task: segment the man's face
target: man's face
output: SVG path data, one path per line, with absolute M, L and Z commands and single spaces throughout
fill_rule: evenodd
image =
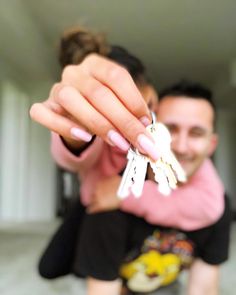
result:
M 172 149 L 181 165 L 185 171 L 188 178 L 194 174 L 200 166 L 206 157 L 212 155 L 217 145 L 217 136 L 213 131 L 214 112 L 211 105 L 206 100 L 202 99 L 187 98 L 183 96 L 178 97 L 166 96 L 159 102 L 158 111 L 158 121 L 164 123 L 168 128 L 172 137 Z

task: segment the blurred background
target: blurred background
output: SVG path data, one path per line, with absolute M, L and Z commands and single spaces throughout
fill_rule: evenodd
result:
M 51 159 L 49 148 L 49 132 L 31 121 L 28 114 L 29 107 L 35 101 L 43 100 L 47 97 L 51 85 L 60 78 L 60 70 L 57 63 L 57 43 L 61 33 L 65 28 L 77 24 L 87 26 L 96 30 L 105 32 L 112 44 L 124 46 L 143 60 L 157 89 L 161 88 L 182 78 L 194 79 L 209 86 L 214 92 L 219 112 L 217 127 L 220 137 L 220 144 L 214 158 L 215 163 L 224 182 L 236 213 L 236 184 L 235 180 L 236 170 L 236 56 L 236 0 L 230 0 L 150 0 L 146 1 L 136 0 L 121 0 L 117 1 L 101 0 L 39 0 L 0 0 L 0 176 L 0 256 L 7 255 L 17 258 L 11 245 L 15 244 L 12 233 L 19 234 L 18 239 L 25 235 L 26 240 L 20 240 L 24 254 L 26 244 L 36 251 L 31 253 L 35 260 L 46 238 L 56 226 L 57 216 L 62 214 L 67 200 L 75 193 L 73 186 L 73 177 L 57 169 Z M 26 290 L 16 293 L 8 288 L 13 280 L 8 258 L 0 262 L 5 267 L 0 270 L 0 293 L 6 295 L 18 294 L 27 295 Z M 1 279 L 6 271 L 6 264 L 10 274 L 4 284 Z M 43 294 L 54 294 L 52 290 L 47 292 Z M 35 266 L 31 260 L 31 268 Z M 34 234 L 33 238 L 27 233 Z

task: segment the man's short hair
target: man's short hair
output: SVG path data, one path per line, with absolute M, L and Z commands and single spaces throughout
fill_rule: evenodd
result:
M 175 96 L 173 97 L 183 96 L 196 99 L 203 99 L 209 102 L 213 109 L 214 113 L 216 113 L 216 107 L 214 102 L 213 97 L 212 91 L 203 85 L 199 83 L 191 81 L 184 79 L 177 83 L 163 89 L 159 94 L 159 98 L 160 102 L 165 96 Z

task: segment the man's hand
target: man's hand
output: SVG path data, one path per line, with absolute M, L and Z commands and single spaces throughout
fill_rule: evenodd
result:
M 97 183 L 92 200 L 91 204 L 88 206 L 87 211 L 89 213 L 98 213 L 98 212 L 114 210 L 119 208 L 120 200 L 117 195 L 117 192 L 121 179 L 120 175 L 116 175 L 102 180 Z

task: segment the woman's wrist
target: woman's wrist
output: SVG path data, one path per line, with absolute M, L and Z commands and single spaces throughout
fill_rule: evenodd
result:
M 87 142 L 80 140 L 76 140 L 69 138 L 61 137 L 61 139 L 63 143 L 70 152 L 77 156 L 79 156 L 86 148 L 92 144 L 96 137 L 97 136 L 93 135 L 91 141 Z

